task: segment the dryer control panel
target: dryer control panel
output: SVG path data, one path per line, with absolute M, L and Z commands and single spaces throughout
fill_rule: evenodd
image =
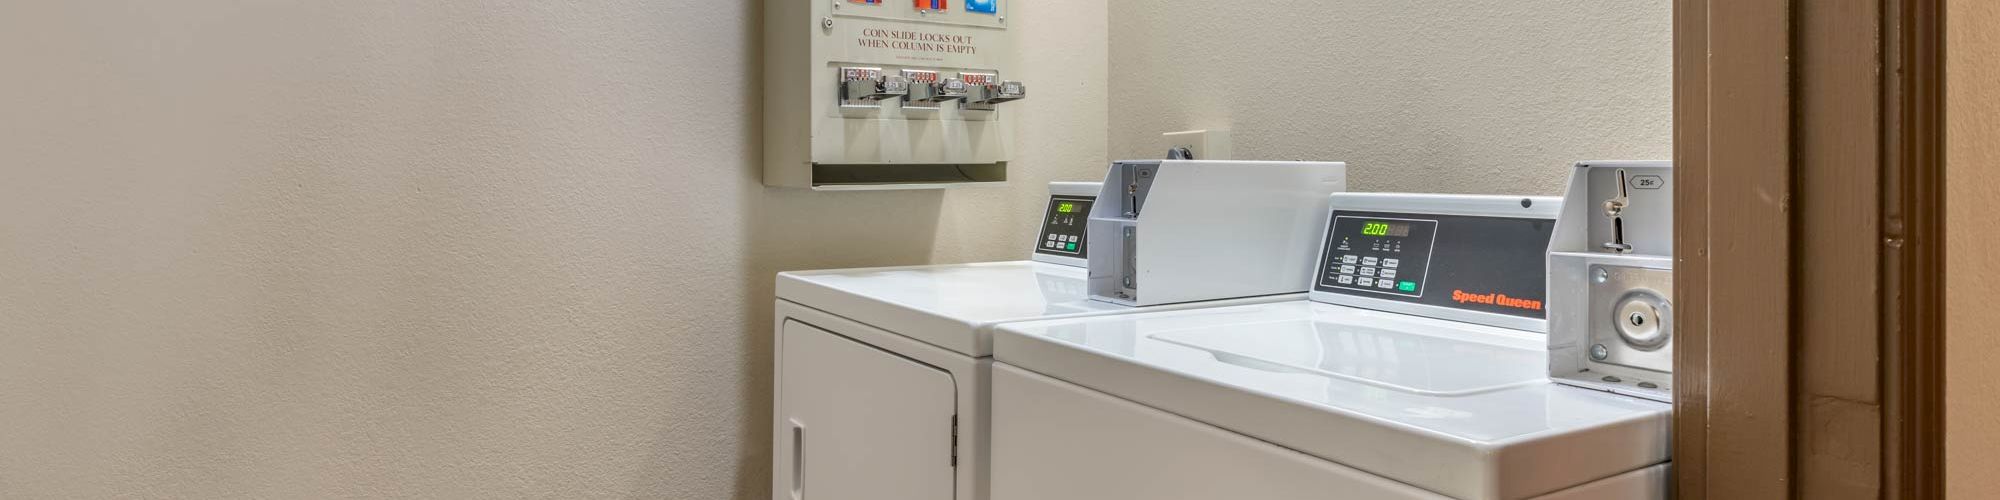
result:
M 1101 182 L 1050 182 L 1049 187 L 1049 198 L 1041 218 L 1041 230 L 1034 241 L 1030 259 L 1039 262 L 1075 267 L 1087 267 L 1088 244 L 1086 240 L 1089 215 L 1101 190 Z
M 1086 231 L 1089 213 L 1095 200 L 1095 196 L 1064 196 L 1059 195 L 1051 197 L 1046 213 L 1046 217 L 1042 220 L 1041 238 L 1036 249 L 1036 253 L 1068 257 L 1087 258 Z

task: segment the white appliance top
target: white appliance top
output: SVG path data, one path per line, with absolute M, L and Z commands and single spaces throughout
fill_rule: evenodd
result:
M 1292 302 L 1017 323 L 1000 326 L 994 342 L 996 360 L 1188 417 L 1386 477 L 1459 498 L 1516 498 L 1535 495 L 1667 461 L 1671 406 L 1651 401 L 1557 385 L 1546 380 L 1545 337 L 1532 332 L 1307 301 Z
M 1091 300 L 1086 296 L 1086 268 L 1027 261 L 788 272 L 778 274 L 776 297 L 974 357 L 992 354 L 992 328 L 1000 322 L 1116 314 L 1147 310 L 1168 310 L 1304 299 L 1304 294 L 1289 294 L 1136 308 Z

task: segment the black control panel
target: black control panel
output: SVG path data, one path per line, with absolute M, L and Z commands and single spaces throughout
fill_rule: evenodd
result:
M 1040 238 L 1035 249 L 1036 253 L 1069 257 L 1087 258 L 1087 246 L 1085 238 L 1088 217 L 1095 198 L 1086 196 L 1052 196 L 1045 214 Z
M 1320 285 L 1332 288 L 1420 298 L 1425 294 L 1425 277 L 1437 233 L 1438 221 L 1427 219 L 1348 216 L 1336 216 L 1332 227 L 1341 236 L 1329 239 L 1329 258 Z
M 1546 253 L 1555 222 L 1547 219 L 1337 211 L 1331 221 L 1315 289 L 1324 292 L 1544 319 Z

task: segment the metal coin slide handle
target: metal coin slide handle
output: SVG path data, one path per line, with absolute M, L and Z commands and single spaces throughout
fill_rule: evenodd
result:
M 1645 289 L 1635 289 L 1627 292 L 1613 304 L 1611 321 L 1615 330 L 1627 345 L 1642 351 L 1657 350 L 1671 340 L 1672 330 L 1672 316 L 1670 302 L 1653 291 Z

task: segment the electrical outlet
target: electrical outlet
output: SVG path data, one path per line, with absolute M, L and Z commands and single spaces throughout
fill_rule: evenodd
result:
M 1227 130 L 1217 129 L 1165 132 L 1159 154 L 1164 156 L 1166 152 L 1176 148 L 1185 148 L 1192 152 L 1195 160 L 1222 160 L 1231 159 L 1229 135 Z

